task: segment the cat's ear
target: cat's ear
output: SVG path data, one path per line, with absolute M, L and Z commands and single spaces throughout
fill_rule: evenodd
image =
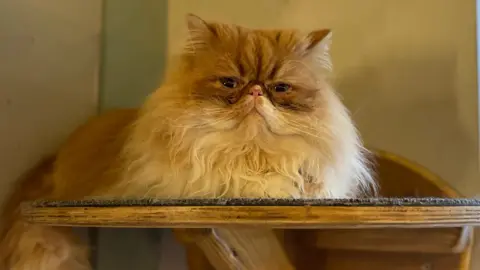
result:
M 186 46 L 186 50 L 189 52 L 194 52 L 207 46 L 210 40 L 214 34 L 214 28 L 210 24 L 199 17 L 199 16 L 190 13 L 186 15 L 186 19 L 188 30 L 188 34 Z
M 190 13 L 189 12 L 186 16 L 186 20 L 188 29 L 190 31 L 203 31 L 208 30 L 208 23 L 198 16 L 194 14 Z
M 332 63 L 330 53 L 330 48 L 332 41 L 332 31 L 329 29 L 320 29 L 322 30 L 311 31 L 307 36 L 307 44 L 306 48 L 307 54 L 310 57 L 316 62 L 326 69 L 331 71 L 332 67 Z
M 308 37 L 309 43 L 307 49 L 308 50 L 324 50 L 329 51 L 332 40 L 332 31 L 329 29 L 322 29 L 320 30 L 313 31 L 308 34 Z

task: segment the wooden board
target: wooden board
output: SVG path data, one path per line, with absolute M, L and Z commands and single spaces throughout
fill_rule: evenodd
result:
M 332 250 L 311 250 L 307 256 L 297 258 L 296 270 L 310 270 L 314 269 L 331 270 L 456 270 L 465 269 L 462 264 L 462 255 L 456 254 L 440 254 L 418 253 L 399 253 L 377 252 L 344 251 Z
M 423 227 L 456 227 L 469 225 L 474 226 L 480 225 L 480 206 L 476 205 L 472 206 L 461 205 L 455 206 L 129 206 L 89 207 L 34 207 L 26 205 L 22 212 L 25 220 L 32 223 L 59 226 L 121 227 L 163 227 L 202 228 L 228 226 L 260 226 L 276 228 L 350 228 Z
M 347 229 L 311 230 L 298 230 L 288 233 L 295 233 L 302 241 L 305 245 L 315 247 L 321 249 L 344 250 L 372 251 L 387 252 L 434 253 L 460 253 L 464 251 L 469 243 L 469 238 L 471 231 L 470 227 L 456 228 L 388 228 L 355 230 Z

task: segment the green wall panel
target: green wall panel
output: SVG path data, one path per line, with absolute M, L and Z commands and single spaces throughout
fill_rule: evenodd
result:
M 158 87 L 165 65 L 167 42 L 167 0 L 105 0 L 103 14 L 103 39 L 99 105 L 101 110 L 113 108 L 139 106 L 146 96 Z
M 100 76 L 99 107 L 101 111 L 114 108 L 136 107 L 141 104 L 145 97 L 159 86 L 162 76 L 166 59 L 167 37 L 167 0 L 104 0 L 103 13 L 102 46 L 102 54 Z M 160 265 L 160 241 L 164 232 L 160 230 L 132 229 L 116 229 L 102 228 L 97 231 L 95 252 L 96 258 L 94 268 L 98 270 L 157 270 Z M 181 269 L 181 267 L 174 266 L 169 269 Z

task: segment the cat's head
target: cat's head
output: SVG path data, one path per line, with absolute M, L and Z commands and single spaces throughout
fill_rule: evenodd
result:
M 250 171 L 274 170 L 287 176 L 295 178 L 301 168 L 303 174 L 311 176 L 314 182 L 321 182 L 329 196 L 344 196 L 358 186 L 365 186 L 370 178 L 364 162 L 361 144 L 355 128 L 346 109 L 326 80 L 331 70 L 330 50 L 331 32 L 325 29 L 305 33 L 295 30 L 268 30 L 252 29 L 230 24 L 207 22 L 193 15 L 188 15 L 188 38 L 186 46 L 178 59 L 177 65 L 171 64 L 164 85 L 148 99 L 136 130 L 139 135 L 136 141 L 146 146 L 143 150 L 152 148 L 151 140 L 161 139 L 161 146 L 167 140 L 171 159 L 177 164 L 195 164 L 194 174 L 206 171 L 222 159 L 242 158 L 242 162 L 227 164 L 247 167 Z M 227 175 L 234 170 L 226 165 L 222 169 Z
M 167 90 L 162 100 L 172 106 L 165 105 L 164 110 L 172 109 L 171 117 L 178 126 L 211 133 L 234 132 L 237 137 L 250 140 L 264 136 L 299 136 L 311 139 L 315 139 L 321 136 L 325 139 L 335 136 L 336 131 L 329 130 L 332 123 L 332 115 L 346 113 L 326 81 L 325 76 L 331 69 L 329 50 L 331 39 L 331 30 L 323 29 L 306 33 L 295 30 L 266 30 L 252 29 L 230 24 L 207 22 L 194 15 L 187 15 L 188 35 L 187 45 L 180 58 L 180 67 L 175 68 L 176 74 L 169 84 L 174 86 L 174 90 Z M 334 123 L 340 129 L 346 123 Z

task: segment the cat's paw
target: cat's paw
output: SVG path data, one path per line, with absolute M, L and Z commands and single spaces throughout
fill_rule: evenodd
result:
M 242 197 L 267 198 L 301 198 L 301 193 L 298 187 L 295 182 L 290 179 L 284 177 L 284 176 L 279 175 L 269 176 L 262 179 L 262 181 L 248 182 L 244 187 L 242 191 Z

